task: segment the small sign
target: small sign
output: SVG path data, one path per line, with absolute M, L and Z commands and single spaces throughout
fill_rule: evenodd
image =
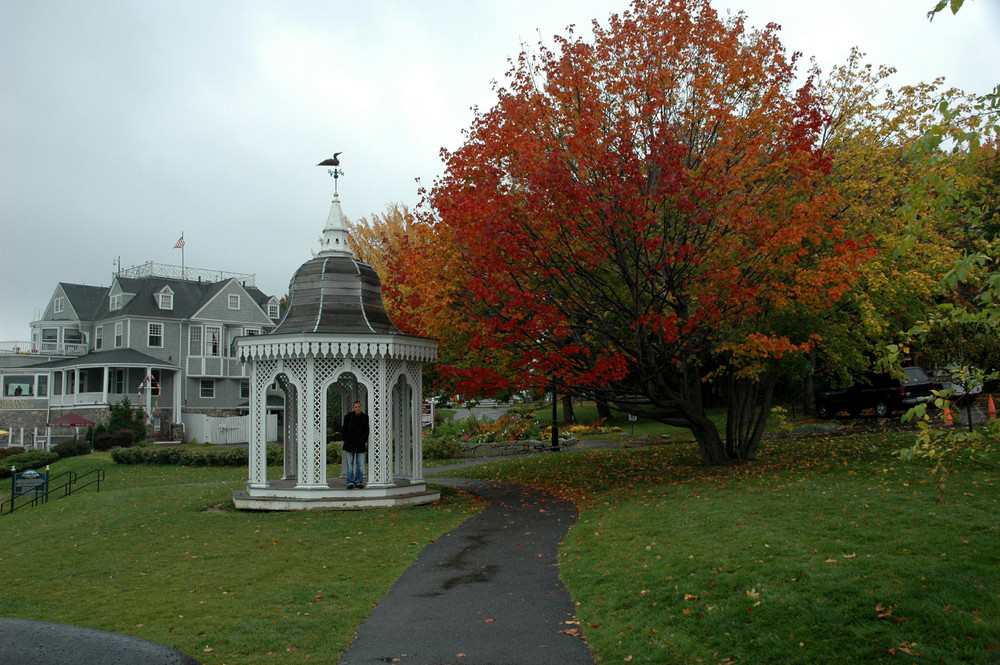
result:
M 633 422 L 637 421 L 638 419 L 637 415 L 633 414 L 629 414 L 629 420 Z
M 14 497 L 30 493 L 41 494 L 47 493 L 48 473 L 30 469 L 21 473 L 13 473 L 12 491 Z

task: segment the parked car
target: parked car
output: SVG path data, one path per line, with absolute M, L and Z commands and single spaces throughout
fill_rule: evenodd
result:
M 816 412 L 819 417 L 826 418 L 845 411 L 850 415 L 857 417 L 864 409 L 872 408 L 878 417 L 884 417 L 894 412 L 908 409 L 918 404 L 931 401 L 934 397 L 932 391 L 941 388 L 924 370 L 918 367 L 910 367 L 902 369 L 905 375 L 903 379 L 887 374 L 867 374 L 857 380 L 853 386 L 816 394 Z

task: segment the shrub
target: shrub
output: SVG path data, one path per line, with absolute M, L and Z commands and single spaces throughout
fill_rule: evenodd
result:
M 59 459 L 59 455 L 54 452 L 39 450 L 29 450 L 6 458 L 0 470 L 0 478 L 6 478 L 11 476 L 11 466 L 15 467 L 20 472 L 29 469 L 40 469 L 53 462 Z
M 457 439 L 440 437 L 425 437 L 423 447 L 423 455 L 425 459 L 448 459 L 462 456 L 462 448 Z
M 113 447 L 128 448 L 136 445 L 138 440 L 135 431 L 132 429 L 120 429 L 112 434 Z
M 11 446 L 4 448 L 0 448 L 0 460 L 15 455 L 25 452 L 25 448 L 21 446 Z
M 60 443 L 52 447 L 52 451 L 59 455 L 60 458 L 65 458 L 88 454 L 91 452 L 91 445 L 88 441 L 74 440 L 68 440 Z
M 116 448 L 112 450 L 111 457 L 114 462 L 127 465 L 140 464 L 190 466 L 248 466 L 248 451 L 244 448 L 231 448 L 215 451 L 201 451 L 172 446 L 170 447 L 144 447 Z M 278 446 L 267 446 L 267 460 L 270 465 L 280 464 L 283 460 L 283 450 Z
M 145 415 L 141 408 L 134 408 L 126 396 L 121 401 L 111 407 L 109 415 L 108 431 L 114 434 L 122 430 L 131 430 L 134 435 L 133 444 L 146 438 L 146 422 Z
M 342 456 L 342 441 L 338 440 L 332 440 L 327 445 L 327 463 L 339 463 Z M 280 457 L 276 463 L 281 463 L 282 459 Z
M 97 435 L 94 442 L 94 449 L 97 451 L 107 451 L 114 447 L 114 440 L 112 434 L 104 432 Z

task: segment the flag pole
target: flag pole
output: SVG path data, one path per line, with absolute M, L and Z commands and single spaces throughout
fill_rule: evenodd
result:
M 185 260 L 184 255 L 185 249 L 183 239 L 184 241 L 184 233 L 182 230 L 181 240 L 182 262 L 182 280 L 186 279 Z

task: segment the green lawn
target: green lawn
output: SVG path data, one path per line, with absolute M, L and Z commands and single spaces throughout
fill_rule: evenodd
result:
M 575 600 L 584 635 L 601 663 L 1000 663 L 1000 540 L 997 454 L 984 465 L 964 461 L 949 482 L 947 501 L 940 505 L 924 466 L 902 464 L 890 454 L 909 441 L 905 434 L 765 440 L 758 462 L 727 468 L 701 468 L 695 447 L 687 443 L 539 455 L 460 469 L 450 475 L 496 478 L 545 488 L 577 501 L 582 513 L 560 550 L 561 573 Z M 231 511 L 231 492 L 245 483 L 245 469 L 115 466 L 104 454 L 61 461 L 52 469 L 105 467 L 109 475 L 102 493 L 76 496 L 0 518 L 0 552 L 9 591 L 0 598 L 0 615 L 59 621 L 131 634 L 174 646 L 212 664 L 336 662 L 359 623 L 423 546 L 476 511 L 477 503 L 448 491 L 437 506 L 366 512 L 248 513 Z
M 910 439 L 903 435 L 766 440 L 761 460 L 750 465 L 725 468 L 700 468 L 693 444 L 556 454 L 501 462 L 454 473 L 521 482 L 568 496 L 582 506 L 581 517 L 564 542 L 560 556 L 562 576 L 577 603 L 582 628 L 600 663 L 990 663 L 1000 662 L 1000 536 L 996 455 L 987 467 L 967 462 L 949 482 L 947 502 L 939 505 L 925 468 L 901 464 L 890 455 Z
M 350 643 L 357 626 L 426 544 L 461 523 L 476 508 L 466 497 L 444 490 L 442 502 L 430 507 L 356 512 L 261 513 L 232 511 L 232 491 L 245 485 L 244 468 L 119 466 L 105 452 L 61 461 L 51 466 L 53 474 L 69 468 L 82 472 L 99 465 L 108 472 L 99 494 L 90 490 L 34 508 L 23 508 L 0 519 L 0 561 L 6 576 L 6 591 L 0 598 L 0 615 L 66 623 L 129 634 L 167 644 L 212 664 L 299 663 L 334 663 Z M 9 480 L 0 484 L 0 492 L 9 497 Z

